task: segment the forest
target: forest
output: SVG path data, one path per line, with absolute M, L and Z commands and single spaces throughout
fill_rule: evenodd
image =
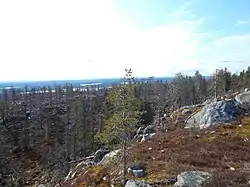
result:
M 232 95 L 237 92 L 241 92 L 250 87 L 250 67 L 238 73 L 233 73 L 227 70 L 227 68 L 216 70 L 215 74 L 209 77 L 205 77 L 197 70 L 193 76 L 189 76 L 178 73 L 172 81 L 156 81 L 152 78 L 142 82 L 138 81 L 133 75 L 131 70 L 127 70 L 124 78 L 125 84 L 105 88 L 97 86 L 84 89 L 80 87 L 74 87 L 68 83 L 63 87 L 59 86 L 55 88 L 47 87 L 40 88 L 38 93 L 37 88 L 20 90 L 13 89 L 9 90 L 3 90 L 0 103 L 0 183 L 3 186 L 31 186 L 42 180 L 44 181 L 49 180 L 52 185 L 60 183 L 69 171 L 73 164 L 76 164 L 79 160 L 95 153 L 98 149 L 103 148 L 111 149 L 123 146 L 132 140 L 138 128 L 143 126 L 145 127 L 152 124 L 164 115 L 168 116 L 174 111 L 185 106 L 200 104 L 211 98 L 215 98 L 219 99 L 227 95 Z

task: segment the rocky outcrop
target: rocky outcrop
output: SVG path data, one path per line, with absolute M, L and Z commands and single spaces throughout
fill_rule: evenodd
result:
M 145 177 L 146 175 L 146 168 L 144 166 L 140 165 L 135 165 L 133 166 L 132 166 L 128 168 L 128 173 L 132 173 L 135 177 L 140 178 L 141 177 Z
M 128 180 L 125 186 L 126 187 L 149 187 L 151 186 L 147 183 L 142 181 L 134 180 Z
M 99 149 L 99 151 L 98 149 L 94 155 L 93 163 L 94 161 L 94 163 L 98 163 L 102 160 L 104 156 L 110 152 L 109 150 L 105 149 Z
M 141 142 L 146 141 L 150 139 L 157 134 L 155 133 L 151 133 L 149 134 L 143 134 L 141 141 Z
M 245 103 L 246 103 L 250 104 L 250 91 L 246 92 L 244 92 L 239 94 L 235 96 L 236 101 L 242 104 Z
M 134 139 L 138 139 L 137 140 L 142 142 L 147 140 L 153 137 L 156 133 L 155 125 L 150 125 L 148 126 L 144 127 L 146 128 L 142 127 L 139 127 L 135 136 L 134 135 Z
M 183 172 L 177 176 L 177 181 L 174 185 L 174 187 L 201 187 L 204 182 L 211 177 L 211 174 L 207 173 L 208 172 L 198 171 L 185 171 L 187 172 Z
M 155 126 L 154 125 L 150 125 L 148 126 L 144 129 L 143 134 L 155 133 Z
M 237 121 L 240 116 L 244 115 L 246 111 L 245 111 L 240 103 L 233 99 L 232 100 L 228 100 L 214 101 L 211 103 L 203 107 L 201 111 L 198 112 L 187 120 L 186 123 L 186 127 L 188 128 L 193 127 L 202 129 L 205 128 L 210 127 L 208 126 L 224 123 L 229 123 Z
M 41 184 L 36 187 L 47 187 L 45 185 Z
M 106 164 L 112 161 L 112 158 L 113 160 L 115 156 L 116 157 L 121 151 L 121 149 L 117 149 L 119 150 L 115 150 L 110 152 L 103 157 L 103 159 L 97 164 Z
M 75 166 L 76 167 L 71 168 L 68 174 L 65 179 L 65 181 L 71 180 L 77 176 L 82 172 L 83 168 L 87 166 L 88 164 L 89 166 L 91 162 L 89 161 L 83 161 L 79 163 Z

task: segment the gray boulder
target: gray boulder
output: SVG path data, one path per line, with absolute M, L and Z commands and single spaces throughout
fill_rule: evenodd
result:
M 134 139 L 136 139 L 138 141 L 143 141 L 147 140 L 151 138 L 155 135 L 156 132 L 155 125 L 150 125 L 144 128 L 145 127 L 142 127 L 138 128 L 136 135 L 135 134 Z
M 110 152 L 109 150 L 103 149 L 99 149 L 99 151 L 98 149 L 94 155 L 93 161 L 94 163 L 98 163 L 102 160 L 104 156 Z
M 211 174 L 207 173 L 208 172 L 196 171 L 185 171 L 187 172 L 183 172 L 177 176 L 177 181 L 174 185 L 174 187 L 201 187 L 204 182 L 211 177 Z
M 112 161 L 112 158 L 113 160 L 115 156 L 116 157 L 121 151 L 121 149 L 117 149 L 119 150 L 115 150 L 110 152 L 106 154 L 98 164 L 107 164 Z
M 148 126 L 144 129 L 143 134 L 155 133 L 156 132 L 155 127 L 154 125 L 150 125 Z
M 145 177 L 146 175 L 146 168 L 144 166 L 140 165 L 135 165 L 133 166 L 132 166 L 128 168 L 128 173 L 132 173 L 135 177 L 140 178 L 141 177 Z
M 137 169 L 139 170 L 134 170 L 132 171 L 135 177 L 140 178 L 146 176 L 145 170 L 141 169 Z
M 141 142 L 146 141 L 150 139 L 157 134 L 155 133 L 151 133 L 149 134 L 143 134 L 141 141 Z
M 188 128 L 193 127 L 202 129 L 205 128 L 210 127 L 208 126 L 224 123 L 228 123 L 236 121 L 238 117 L 245 114 L 245 111 L 240 103 L 235 100 L 223 100 L 219 101 L 214 101 L 211 103 L 203 107 L 201 111 L 195 114 L 186 121 L 186 127 Z
M 40 184 L 36 187 L 47 187 L 45 185 L 41 184 Z
M 142 181 L 134 180 L 128 180 L 126 183 L 125 187 L 149 187 L 151 186 L 147 183 Z
M 248 92 L 244 92 L 239 94 L 235 96 L 236 101 L 242 104 L 245 103 L 246 103 L 250 104 L 250 91 L 246 91 Z

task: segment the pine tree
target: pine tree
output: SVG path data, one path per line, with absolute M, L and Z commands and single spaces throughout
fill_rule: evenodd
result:
M 108 102 L 111 106 L 112 113 L 107 120 L 103 130 L 104 131 L 99 134 L 100 140 L 107 143 L 111 143 L 118 139 L 121 141 L 123 149 L 123 177 L 124 185 L 125 187 L 126 177 L 127 153 L 127 144 L 132 134 L 135 130 L 136 125 L 140 122 L 140 102 L 135 96 L 135 88 L 134 79 L 132 76 L 132 72 L 130 68 L 129 70 L 125 69 L 126 73 L 123 80 L 123 84 L 114 88 L 109 92 L 108 97 Z

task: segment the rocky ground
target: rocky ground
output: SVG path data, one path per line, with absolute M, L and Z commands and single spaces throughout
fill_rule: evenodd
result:
M 250 186 L 250 118 L 248 105 L 243 106 L 237 101 L 233 99 L 223 99 L 218 101 L 213 100 L 202 105 L 185 107 L 173 113 L 168 118 L 165 114 L 156 124 L 155 132 L 139 130 L 141 136 L 136 136 L 137 139 L 133 142 L 129 149 L 127 156 L 128 160 L 128 180 L 126 187 L 147 186 L 164 186 L 187 187 L 197 186 L 218 187 L 225 187 L 230 186 L 234 187 L 241 186 Z M 93 166 L 83 163 L 77 170 L 72 178 L 62 184 L 63 187 L 103 186 L 110 186 L 112 183 L 115 187 L 120 185 L 122 171 L 121 158 L 118 153 L 118 156 L 114 156 L 112 161 L 97 164 Z M 150 138 L 142 140 L 142 138 L 151 134 Z M 196 118 L 197 123 L 189 123 Z
M 219 127 L 212 127 L 205 130 L 197 131 L 192 131 L 181 128 L 177 128 L 166 133 L 157 134 L 155 137 L 147 141 L 139 143 L 130 149 L 128 155 L 130 166 L 137 165 L 143 165 L 146 169 L 146 176 L 140 178 L 130 175 L 129 179 L 141 180 L 145 180 L 152 186 L 160 186 L 173 185 L 178 174 L 184 171 L 199 171 L 208 172 L 212 176 L 207 182 L 206 186 L 249 186 L 250 174 L 250 118 L 246 117 L 241 125 L 223 125 Z M 75 180 L 71 180 L 63 185 L 64 187 L 71 186 L 107 186 L 111 183 L 119 180 L 120 169 L 115 161 L 115 164 L 111 163 L 105 165 L 91 166 L 82 166 L 84 169 Z M 110 179 L 107 181 L 103 179 Z

